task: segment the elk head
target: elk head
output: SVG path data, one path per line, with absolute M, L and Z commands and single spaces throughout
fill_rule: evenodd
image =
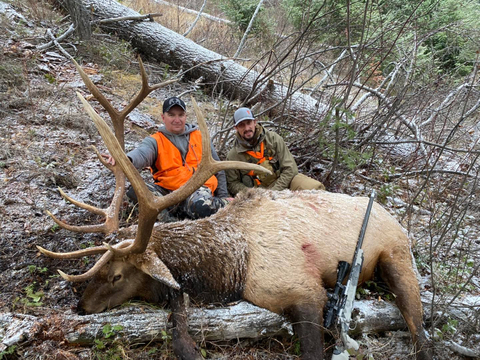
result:
M 106 123 L 81 94 L 77 92 L 78 96 L 87 112 L 94 122 L 108 149 L 115 160 L 115 165 L 108 164 L 94 147 L 94 149 L 101 163 L 114 173 L 116 181 L 116 187 L 111 205 L 106 209 L 101 209 L 76 201 L 60 190 L 61 195 L 67 200 L 80 207 L 106 217 L 105 224 L 89 226 L 72 226 L 65 223 L 56 218 L 49 212 L 48 213 L 59 226 L 68 230 L 79 232 L 102 232 L 106 234 L 119 230 L 119 214 L 121 202 L 125 191 L 125 176 L 129 180 L 138 198 L 139 210 L 138 225 L 134 240 L 126 240 L 114 245 L 105 244 L 100 246 L 67 253 L 55 253 L 38 246 L 39 251 L 50 257 L 62 259 L 69 259 L 82 257 L 88 255 L 103 254 L 93 267 L 84 274 L 74 276 L 66 274 L 59 270 L 60 276 L 69 281 L 84 281 L 92 277 L 112 260 L 126 259 L 137 268 L 146 274 L 172 288 L 179 289 L 179 285 L 175 280 L 168 269 L 153 252 L 146 251 L 157 215 L 163 210 L 182 201 L 203 185 L 209 177 L 222 170 L 233 168 L 249 170 L 253 169 L 263 172 L 269 172 L 262 167 L 242 162 L 224 161 L 215 161 L 211 155 L 210 138 L 204 117 L 193 97 L 191 99 L 202 136 L 202 158 L 197 170 L 187 183 L 175 191 L 165 196 L 156 196 L 150 192 L 139 173 L 127 157 L 124 151 L 124 121 L 127 115 L 147 97 L 152 91 L 179 80 L 175 79 L 151 86 L 148 83 L 148 78 L 142 62 L 139 57 L 142 82 L 142 88 L 132 101 L 121 111 L 116 110 L 113 106 L 100 92 L 78 64 L 74 61 L 75 65 L 87 87 L 111 117 L 114 131 Z M 112 281 L 117 280 L 114 275 Z

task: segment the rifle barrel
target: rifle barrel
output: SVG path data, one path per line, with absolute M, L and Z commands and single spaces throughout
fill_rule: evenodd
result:
M 376 195 L 375 190 L 373 190 L 370 196 L 370 198 L 365 215 L 362 225 L 358 240 L 353 259 L 355 260 L 356 255 L 358 251 L 362 246 L 365 234 L 369 219 L 374 200 Z

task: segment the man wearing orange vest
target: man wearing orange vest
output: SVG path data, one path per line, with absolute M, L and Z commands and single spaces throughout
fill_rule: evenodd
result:
M 234 126 L 236 130 L 236 137 L 233 148 L 227 153 L 227 160 L 241 161 L 259 164 L 270 170 L 273 174 L 269 175 L 258 174 L 253 171 L 235 170 L 226 170 L 228 191 L 234 196 L 239 192 L 247 188 L 254 187 L 259 187 L 268 188 L 274 190 L 282 190 L 286 189 L 295 190 L 314 190 L 312 189 L 324 190 L 325 188 L 321 182 L 298 173 L 298 169 L 295 161 L 292 155 L 288 149 L 282 137 L 274 132 L 265 129 L 257 121 L 249 108 L 241 107 L 234 114 Z
M 201 161 L 202 153 L 201 133 L 197 126 L 186 123 L 186 105 L 182 100 L 176 97 L 172 97 L 165 100 L 163 104 L 163 112 L 162 117 L 164 124 L 158 132 L 144 139 L 139 147 L 126 154 L 137 169 L 150 168 L 155 184 L 147 184 L 150 190 L 157 195 L 165 195 L 179 188 L 189 180 Z M 182 202 L 169 209 L 170 215 L 179 218 L 187 218 L 196 219 L 210 216 L 226 205 L 230 200 L 226 184 L 225 172 L 221 171 L 207 180 L 204 185 Z M 137 199 L 132 187 L 127 192 L 128 197 L 137 203 Z M 212 144 L 211 145 L 213 159 L 220 160 Z M 113 159 L 108 158 L 109 162 L 114 163 Z

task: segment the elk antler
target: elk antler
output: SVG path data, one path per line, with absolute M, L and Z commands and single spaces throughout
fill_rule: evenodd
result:
M 63 198 L 77 206 L 98 215 L 103 215 L 106 221 L 102 224 L 83 226 L 75 226 L 67 224 L 55 217 L 51 212 L 47 211 L 47 214 L 61 227 L 71 231 L 88 233 L 95 232 L 101 232 L 108 234 L 119 229 L 119 212 L 125 190 L 125 174 L 119 166 L 108 164 L 94 146 L 93 148 L 102 164 L 114 173 L 116 186 L 112 201 L 109 207 L 105 209 L 101 209 L 75 200 L 66 194 L 59 188 L 60 193 Z M 72 59 L 86 86 L 108 113 L 112 121 L 116 138 L 124 152 L 124 121 L 127 115 L 147 97 L 152 91 L 170 84 L 180 79 L 171 79 L 155 85 L 149 86 L 148 79 L 142 60 L 138 57 L 142 81 L 142 88 L 132 101 L 121 111 L 116 110 L 113 106 L 98 89 L 79 65 L 76 61 Z
M 147 187 L 140 175 L 126 155 L 122 150 L 120 145 L 113 134 L 111 130 L 105 122 L 79 93 L 77 93 L 83 104 L 87 112 L 91 117 L 105 142 L 108 149 L 129 180 L 137 196 L 139 207 L 138 229 L 134 243 L 130 247 L 109 250 L 114 251 L 116 257 L 125 256 L 132 253 L 140 253 L 144 252 L 148 244 L 157 215 L 163 210 L 182 201 L 203 185 L 208 178 L 221 170 L 232 169 L 254 170 L 265 173 L 271 173 L 265 168 L 255 164 L 235 161 L 218 161 L 214 160 L 211 154 L 210 138 L 204 117 L 195 100 L 192 96 L 191 99 L 202 136 L 202 157 L 201 162 L 193 176 L 182 187 L 171 193 L 165 196 L 155 196 Z
M 114 124 L 115 134 L 105 122 L 78 91 L 77 95 L 83 104 L 85 109 L 94 122 L 110 153 L 115 158 L 115 166 L 111 166 L 101 159 L 102 163 L 114 172 L 117 181 L 122 180 L 122 190 L 118 190 L 119 185 L 117 184 L 111 207 L 116 209 L 117 223 L 118 229 L 118 211 L 121 197 L 123 196 L 125 175 L 129 180 L 138 198 L 139 210 L 138 230 L 134 241 L 126 240 L 114 246 L 106 244 L 102 246 L 68 253 L 54 253 L 37 246 L 42 253 L 50 257 L 68 259 L 101 253 L 105 253 L 97 263 L 88 271 L 82 275 L 74 276 L 58 271 L 62 277 L 70 281 L 83 281 L 91 277 L 107 262 L 114 257 L 120 257 L 144 252 L 147 247 L 157 215 L 163 210 L 182 201 L 203 185 L 207 179 L 221 170 L 234 169 L 254 170 L 265 173 L 271 172 L 258 165 L 243 162 L 229 161 L 220 162 L 214 160 L 211 153 L 210 138 L 204 117 L 195 100 L 191 98 L 202 136 L 202 156 L 201 161 L 194 175 L 180 188 L 165 196 L 154 196 L 147 187 L 142 178 L 124 152 L 123 135 L 118 133 L 118 128 L 121 126 L 123 132 L 123 118 L 136 106 L 154 89 L 164 85 L 164 83 L 151 87 L 147 86 L 147 77 L 140 59 L 142 74 L 142 89 L 135 99 L 119 114 L 104 97 L 76 63 L 77 68 L 88 88 L 104 107 L 110 115 Z M 75 201 L 65 196 L 76 205 L 96 213 L 104 214 L 104 210 L 95 208 Z M 89 227 L 77 227 L 69 226 L 54 218 L 60 226 L 75 231 L 83 231 Z
M 107 251 L 109 246 L 106 245 L 102 246 L 94 247 L 67 253 L 58 253 L 49 251 L 39 246 L 36 248 L 43 254 L 53 258 L 60 259 L 72 259 L 90 255 L 94 255 L 103 253 L 103 255 L 95 264 L 95 265 L 86 272 L 80 275 L 69 275 L 60 270 L 57 270 L 61 276 L 65 279 L 69 281 L 81 282 L 87 280 L 95 275 L 106 263 L 112 259 L 114 255 L 112 251 Z M 113 246 L 113 248 L 119 248 L 127 246 L 131 244 L 133 240 L 125 240 Z

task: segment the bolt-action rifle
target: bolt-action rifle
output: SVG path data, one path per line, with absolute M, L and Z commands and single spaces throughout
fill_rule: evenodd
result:
M 361 249 L 375 196 L 375 191 L 372 191 L 368 205 L 353 258 L 350 274 L 346 285 L 342 285 L 350 266 L 346 261 L 340 261 L 337 270 L 337 282 L 333 294 L 328 294 L 329 300 L 327 304 L 327 308 L 324 325 L 328 328 L 337 318 L 340 326 L 340 336 L 342 345 L 337 345 L 333 353 L 332 360 L 342 360 L 350 358 L 347 349 L 358 350 L 359 346 L 357 342 L 349 337 L 348 334 L 356 291 L 357 286 L 364 259 L 363 250 Z

